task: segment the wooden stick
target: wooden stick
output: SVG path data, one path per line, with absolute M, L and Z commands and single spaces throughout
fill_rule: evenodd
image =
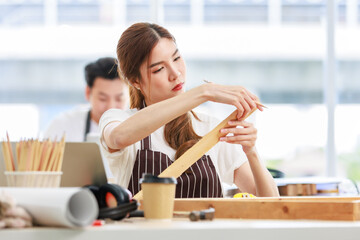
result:
M 38 139 L 35 139 L 34 142 L 34 147 L 33 160 L 32 169 L 30 170 L 35 171 L 36 171 L 36 168 L 38 164 L 39 160 L 38 154 L 39 150 L 39 143 Z
M 17 169 L 18 171 L 19 166 L 20 152 L 20 145 L 21 139 L 20 141 L 16 143 L 16 157 Z
M 31 171 L 35 171 L 38 159 L 37 157 L 38 151 L 37 152 L 38 148 L 38 141 L 39 140 L 35 139 L 33 141 L 33 147 L 32 162 Z
M 263 107 L 264 108 L 268 108 L 268 107 L 264 105 L 257 101 L 254 102 L 259 106 Z
M 46 153 L 43 160 L 41 168 L 41 171 L 46 171 L 47 167 L 49 163 L 49 159 L 51 155 L 52 151 L 52 143 L 50 139 L 48 139 L 48 141 L 46 143 Z
M 48 161 L 48 165 L 47 166 L 46 171 L 51 171 L 52 168 L 54 163 L 53 164 L 56 153 L 57 148 L 56 147 L 56 139 L 55 139 L 51 146 L 52 149 L 51 154 L 49 157 Z
M 40 142 L 37 138 L 36 143 L 36 153 L 35 158 L 33 171 L 37 171 L 39 168 L 41 156 L 41 146 L 42 142 Z
M 19 165 L 19 171 L 25 171 L 26 165 L 26 159 L 28 150 L 27 146 L 27 142 L 25 139 L 20 146 L 21 157 Z
M 37 171 L 41 171 L 44 160 L 47 150 L 47 141 L 43 140 L 41 143 L 40 151 L 41 153 L 40 157 L 39 164 Z
M 36 141 L 35 139 L 31 139 L 30 144 L 31 154 L 29 171 L 33 171 L 36 159 L 36 147 L 37 149 Z
M 26 142 L 27 152 L 25 168 L 26 171 L 30 171 L 32 166 L 32 159 L 33 149 L 32 149 L 33 147 L 32 140 Z
M 23 143 L 22 147 L 23 145 L 23 149 L 22 152 L 23 150 L 21 165 L 21 171 L 25 171 L 26 169 L 27 161 L 28 151 L 29 153 L 28 143 L 25 139 Z
M 20 157 L 18 170 L 21 171 L 25 171 L 26 165 L 27 152 L 28 152 L 27 146 L 27 142 L 25 140 L 21 142 L 20 147 Z
M 13 170 L 13 171 L 15 170 L 14 161 L 13 153 L 9 137 L 8 132 L 6 132 L 7 138 L 8 151 L 10 156 L 11 162 L 11 167 Z
M 42 167 L 46 164 L 44 164 L 46 155 L 48 150 L 48 140 L 43 142 L 42 143 L 41 152 L 41 156 L 39 165 L 38 170 L 40 171 L 44 169 L 44 167 Z
M 6 154 L 6 150 L 4 146 L 5 146 L 4 141 L 3 139 L 1 143 L 2 145 L 2 152 L 3 156 L 6 169 L 7 172 L 9 169 L 8 160 Z
M 6 171 L 12 171 L 11 162 L 10 155 L 9 157 L 8 150 L 6 142 L 3 141 L 2 143 L 3 155 L 5 162 Z
M 60 149 L 61 147 L 59 142 L 56 142 L 55 149 L 56 149 L 53 161 L 52 165 L 53 164 L 50 170 L 51 171 L 56 171 L 59 159 L 59 154 L 60 156 L 61 149 Z
M 44 152 L 44 143 L 46 142 L 42 141 L 39 141 L 38 149 L 38 153 L 37 158 L 38 156 L 37 165 L 35 167 L 35 171 L 39 171 L 41 166 L 42 159 L 45 153 Z
M 65 133 L 60 142 L 48 140 L 41 142 L 37 139 L 24 140 L 20 140 L 16 145 L 16 158 L 12 154 L 12 150 L 9 137 L 7 143 L 6 140 L 2 141 L 3 154 L 7 172 L 8 171 L 59 171 L 61 170 L 63 154 L 64 154 L 65 140 Z M 15 169 L 15 161 L 17 161 L 17 169 Z
M 30 142 L 31 155 L 30 162 L 30 166 L 28 171 L 33 171 L 35 163 L 36 147 L 35 139 L 31 139 Z
M 235 120 L 237 115 L 237 110 L 232 113 L 199 141 L 195 145 L 189 149 L 180 157 L 175 161 L 158 176 L 161 177 L 172 177 L 177 178 L 191 166 L 207 152 L 218 142 L 220 137 L 227 135 L 226 133 L 220 133 L 220 129 L 224 128 L 229 127 L 228 121 Z M 134 199 L 138 200 L 142 199 L 142 189 L 134 197 Z M 245 116 L 239 120 L 244 120 L 257 110 L 255 108 Z

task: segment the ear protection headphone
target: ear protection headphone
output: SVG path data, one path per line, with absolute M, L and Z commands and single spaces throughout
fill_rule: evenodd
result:
M 132 199 L 132 195 L 129 190 L 125 189 L 118 185 L 114 184 L 105 184 L 99 187 L 94 185 L 84 186 L 87 188 L 93 193 L 97 200 L 99 208 L 99 212 L 98 219 L 102 219 L 109 218 L 113 220 L 120 220 L 126 217 L 133 211 L 137 210 L 138 205 L 136 200 Z

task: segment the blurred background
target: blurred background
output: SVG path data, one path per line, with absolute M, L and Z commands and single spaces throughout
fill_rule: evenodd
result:
M 203 83 L 203 79 L 217 83 L 243 85 L 255 93 L 268 108 L 263 112 L 257 112 L 252 119 L 258 129 L 258 150 L 268 167 L 274 167 L 293 177 L 308 176 L 324 176 L 345 177 L 359 181 L 360 177 L 360 0 L 170 0 L 0 0 L 0 137 L 4 138 L 7 130 L 13 142 L 22 138 L 38 137 L 55 115 L 85 102 L 84 93 L 85 83 L 83 70 L 85 65 L 99 57 L 110 56 L 116 57 L 115 51 L 118 39 L 123 31 L 134 22 L 143 21 L 155 22 L 167 27 L 175 37 L 187 65 L 188 89 Z M 206 103 L 200 107 L 209 110 L 220 119 L 224 119 L 234 109 L 223 105 Z

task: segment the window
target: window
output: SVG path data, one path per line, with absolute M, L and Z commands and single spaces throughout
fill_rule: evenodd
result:
M 32 137 L 45 128 L 49 121 L 59 112 L 85 102 L 83 69 L 86 63 L 102 56 L 115 56 L 115 48 L 122 31 L 131 23 L 141 21 L 159 22 L 172 32 L 187 63 L 188 88 L 203 84 L 203 79 L 223 84 L 241 84 L 257 94 L 268 109 L 262 113 L 258 112 L 252 118 L 259 130 L 258 145 L 260 154 L 269 166 L 279 168 L 290 176 L 325 175 L 328 164 L 326 143 L 329 136 L 327 112 L 327 105 L 323 103 L 328 88 L 324 80 L 324 60 L 326 56 L 326 44 L 325 25 L 327 0 L 195 0 L 157 1 L 135 0 L 114 1 L 108 0 L 71 0 L 15 1 L 7 0 L 0 3 L 0 33 L 5 44 L 0 44 L 0 75 L 3 83 L 0 92 L 0 113 L 18 119 L 17 110 L 36 116 L 30 119 L 32 131 L 26 131 L 17 127 L 18 121 L 1 121 L 2 129 L 19 130 L 12 134 L 17 137 Z M 360 0 L 337 0 L 336 37 L 337 58 L 336 79 L 335 143 L 338 175 L 360 180 L 359 154 L 360 150 L 360 113 L 360 47 L 359 43 Z M 218 104 L 207 103 L 199 108 L 207 108 L 219 118 L 225 118 L 234 108 Z M 71 39 L 66 46 L 64 39 Z

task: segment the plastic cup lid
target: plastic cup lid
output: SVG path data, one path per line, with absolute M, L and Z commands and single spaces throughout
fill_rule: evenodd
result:
M 142 178 L 140 179 L 140 183 L 158 183 L 173 184 L 177 184 L 177 182 L 175 178 L 173 177 L 160 177 L 153 175 L 149 173 L 144 173 Z

